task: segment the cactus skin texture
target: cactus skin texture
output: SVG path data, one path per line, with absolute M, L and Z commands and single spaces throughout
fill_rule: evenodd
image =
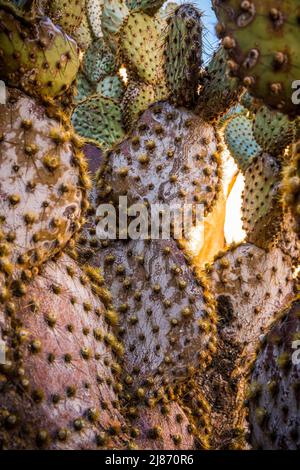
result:
M 63 248 L 83 223 L 83 213 L 87 207 L 86 191 L 89 186 L 86 164 L 80 148 L 81 144 L 70 126 L 64 125 L 57 119 L 47 117 L 47 110 L 22 93 L 14 89 L 9 89 L 7 105 L 0 105 L 0 128 L 1 140 L 0 144 L 1 166 L 0 186 L 2 195 L 0 204 L 1 260 L 1 272 L 6 275 L 5 285 L 11 287 L 11 281 L 21 296 L 24 287 L 22 282 L 16 280 L 21 276 L 24 280 L 32 275 L 30 269 L 41 264 Z
M 156 101 L 156 97 L 155 88 L 151 85 L 141 82 L 136 82 L 131 80 L 125 91 L 122 102 L 122 112 L 124 125 L 127 130 L 129 130 L 133 128 L 141 113 L 145 111 L 148 107 Z
M 151 16 L 155 15 L 160 9 L 162 7 L 166 0 L 126 0 L 127 7 L 131 10 L 140 10 L 146 13 Z
M 7 84 L 21 89 L 28 94 L 34 96 L 50 97 L 54 98 L 66 92 L 74 82 L 80 65 L 80 53 L 76 42 L 53 24 L 49 18 L 36 16 L 32 19 L 27 19 L 4 2 L 0 1 L 0 19 L 1 23 L 0 38 L 0 76 Z
M 101 0 L 86 0 L 86 14 L 88 22 L 92 37 L 97 39 L 102 37 L 103 35 L 101 21 L 103 5 L 103 1 Z
M 162 26 L 158 18 L 153 18 L 142 12 L 133 11 L 123 23 L 119 33 L 119 57 L 118 61 L 121 63 L 130 64 L 130 68 L 141 80 L 153 85 L 160 84 L 163 80 L 163 72 L 162 68 L 163 60 Z
M 86 52 L 84 57 L 83 66 L 83 72 L 91 84 L 96 84 L 106 77 L 105 76 L 112 74 L 116 71 L 116 65 L 114 56 L 105 43 L 102 37 L 92 42 L 92 43 Z
M 122 368 L 129 399 L 136 398 L 140 404 L 149 398 L 160 397 L 166 387 L 183 381 L 200 367 L 206 366 L 215 347 L 214 342 L 215 320 L 214 302 L 206 288 L 204 280 L 194 275 L 185 259 L 183 252 L 176 245 L 175 241 L 137 241 L 132 240 L 128 242 L 103 241 L 102 246 L 89 262 L 101 268 L 114 300 L 114 306 L 120 317 L 119 337 L 123 340 L 125 352 Z M 199 327 L 200 319 L 206 324 L 207 328 L 202 332 Z
M 148 450 L 191 450 L 196 448 L 195 434 L 192 426 L 190 423 L 189 418 L 178 404 L 174 401 L 170 401 L 165 404 L 158 405 L 153 408 L 142 407 L 138 411 L 138 417 L 132 419 L 132 432 L 136 435 L 135 442 L 139 449 Z
M 289 164 L 288 163 L 284 169 L 283 192 L 283 199 L 285 208 L 288 212 L 290 209 L 294 217 L 294 221 L 293 225 L 296 233 L 300 236 L 300 145 L 298 142 L 294 147 L 292 157 Z
M 220 171 L 218 149 L 215 132 L 213 127 L 205 123 L 197 116 L 183 108 L 178 108 L 166 102 L 161 102 L 150 107 L 141 117 L 134 132 L 115 149 L 107 154 L 107 164 L 100 170 L 97 186 L 103 201 L 113 200 L 118 205 L 120 196 L 128 196 L 128 206 L 136 202 L 151 204 L 165 203 L 171 205 L 178 204 L 182 207 L 184 203 L 195 204 L 204 204 L 206 213 L 211 211 L 220 190 Z
M 46 11 L 47 16 L 49 16 L 55 24 L 57 24 L 68 34 L 72 34 L 80 25 L 85 12 L 85 0 L 52 0 L 49 2 L 47 2 Z
M 42 271 L 29 286 L 26 295 L 21 299 L 13 299 L 4 313 L 6 320 L 4 336 L 7 346 L 7 365 L 1 366 L 0 395 L 0 437 L 1 447 L 5 449 L 72 449 L 123 448 L 128 440 L 126 436 L 126 424 L 119 410 L 118 394 L 122 387 L 118 377 L 120 372 L 119 359 L 123 349 L 113 334 L 111 325 L 117 320 L 116 314 L 109 309 L 110 298 L 103 286 L 103 280 L 96 270 L 90 269 L 85 274 L 67 254 L 47 264 Z
M 101 25 L 103 33 L 104 38 L 112 50 L 116 52 L 118 48 L 119 40 L 122 35 L 121 30 L 122 26 L 128 17 L 130 12 L 124 0 L 104 0 L 104 1 L 101 19 Z
M 210 287 L 216 298 L 218 318 L 217 349 L 211 364 L 198 379 L 198 383 L 210 406 L 211 426 L 213 430 L 211 437 L 211 448 L 216 449 L 246 449 L 245 432 L 247 428 L 245 420 L 246 416 L 246 410 L 244 404 L 247 382 L 246 378 L 249 367 L 263 332 L 267 332 L 276 319 L 279 311 L 294 297 L 294 281 L 291 274 L 292 270 L 292 260 L 277 248 L 267 252 L 248 243 L 244 243 L 238 246 L 234 245 L 217 256 L 213 264 L 208 265 L 206 269 Z
M 263 150 L 263 151 L 279 157 L 283 155 L 286 148 L 293 142 L 296 131 L 296 123 L 290 121 L 286 115 L 269 109 L 263 105 L 256 113 L 253 125 L 253 131 L 254 137 Z
M 114 144 L 119 141 L 124 137 L 125 133 L 122 126 L 122 119 L 121 106 L 113 100 L 100 95 L 93 95 L 82 102 L 78 104 L 72 117 L 72 122 L 75 129 L 78 134 L 86 139 L 90 139 L 94 140 L 104 148 L 102 149 L 108 149 Z
M 225 127 L 224 134 L 224 140 L 231 155 L 234 159 L 237 165 L 242 171 L 246 171 L 253 158 L 261 152 L 261 148 L 254 138 L 253 131 L 253 121 L 243 114 L 241 114 L 231 118 Z
M 294 258 L 296 263 L 299 259 L 300 241 L 293 229 L 293 224 L 291 211 L 284 208 L 281 195 L 282 177 L 282 168 L 278 160 L 269 154 L 263 153 L 252 160 L 245 173 L 245 188 L 243 196 L 242 212 L 243 216 L 243 226 L 248 235 L 248 240 L 253 243 L 262 248 L 267 249 L 272 246 L 280 246 L 282 250 Z
M 171 92 L 172 100 L 179 105 L 191 106 L 195 103 L 197 95 L 197 87 L 199 78 L 200 68 L 202 64 L 202 15 L 200 11 L 192 5 L 184 4 L 177 8 L 168 20 L 168 29 L 165 42 L 165 72 L 167 79 L 167 84 Z
M 249 404 L 250 440 L 254 449 L 273 450 L 299 450 L 300 446 L 299 428 L 300 424 L 299 404 L 300 376 L 299 355 L 293 346 L 293 341 L 299 341 L 300 321 L 300 301 L 299 296 L 282 312 L 283 317 L 276 324 L 266 338 L 256 361 L 252 375 L 248 394 Z M 295 354 L 295 361 L 292 360 Z
M 109 98 L 117 102 L 120 102 L 123 97 L 124 93 L 124 85 L 121 79 L 116 75 L 107 75 L 102 81 L 98 83 L 97 87 L 97 91 L 100 95 L 104 97 Z
M 200 90 L 196 108 L 196 112 L 206 120 L 209 121 L 216 121 L 225 114 L 237 102 L 243 91 L 243 87 L 238 85 L 237 80 L 230 77 L 228 68 L 226 51 L 221 47 L 213 56 L 205 72 L 200 80 Z
M 232 71 L 250 91 L 253 96 L 264 100 L 265 104 L 287 114 L 296 116 L 299 112 L 299 105 L 293 103 L 291 99 L 293 82 L 299 79 L 299 64 L 298 41 L 299 24 L 298 19 L 300 11 L 300 7 L 295 0 L 274 0 L 243 2 L 239 0 L 214 0 L 213 4 L 219 21 L 217 32 L 223 40 L 223 45 L 229 52 L 231 60 L 229 64 Z

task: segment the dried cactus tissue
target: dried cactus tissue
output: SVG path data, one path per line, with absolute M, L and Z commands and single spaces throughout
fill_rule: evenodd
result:
M 0 450 L 100 450 L 121 451 L 300 450 L 300 24 L 299 0 L 217 0 L 192 2 L 155 0 L 0 0 Z M 137 466 L 139 458 L 114 456 L 111 463 Z

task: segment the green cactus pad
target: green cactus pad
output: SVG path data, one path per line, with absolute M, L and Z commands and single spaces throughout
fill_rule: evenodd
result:
M 239 86 L 237 80 L 230 77 L 227 65 L 227 58 L 226 51 L 221 47 L 214 55 L 209 64 L 206 71 L 200 81 L 200 86 L 197 107 L 197 112 L 207 120 L 217 120 L 229 110 L 232 106 L 236 104 L 243 91 L 242 87 Z
M 47 2 L 47 7 L 46 11 L 47 15 L 51 18 L 54 23 L 62 27 L 64 31 L 68 34 L 72 34 L 80 25 L 82 20 L 85 13 L 85 0 L 52 0 L 49 2 Z
M 140 10 L 146 13 L 151 16 L 155 15 L 160 9 L 166 1 L 167 0 L 126 0 L 127 7 L 131 10 Z
M 10 13 L 8 8 L 2 9 L 0 1 L 0 20 L 1 24 L 0 37 L 0 77 L 9 85 L 21 88 L 30 95 L 55 97 L 65 93 L 75 80 L 80 64 L 80 53 L 77 44 L 59 28 L 54 25 L 47 17 L 38 17 L 30 21 L 14 14 L 12 9 Z
M 82 19 L 81 23 L 77 29 L 72 33 L 72 37 L 76 40 L 80 48 L 84 51 L 86 51 L 92 43 L 93 39 L 88 20 L 86 15 L 84 15 Z
M 263 106 L 257 111 L 253 125 L 253 133 L 256 140 L 263 150 L 274 155 L 279 155 L 283 156 L 285 150 L 293 141 L 296 132 L 295 123 L 291 122 L 286 115 L 278 112 L 269 110 L 267 107 Z
M 80 103 L 76 108 L 73 115 L 72 120 L 74 127 L 80 136 L 89 139 L 95 140 L 105 149 L 109 148 L 124 137 L 125 133 L 122 126 L 122 117 L 121 108 L 119 104 L 112 100 L 99 95 L 95 95 Z
M 102 38 L 100 38 L 92 42 L 85 55 L 83 65 L 83 71 L 90 82 L 96 84 L 101 80 L 107 75 L 113 74 L 116 68 L 115 57 L 109 49 Z
M 103 80 L 99 82 L 96 88 L 98 94 L 100 94 L 105 97 L 110 98 L 117 102 L 121 101 L 124 94 L 125 88 L 123 83 L 119 76 L 115 75 L 116 76 L 106 76 Z
M 75 97 L 75 102 L 79 102 L 84 100 L 90 96 L 96 94 L 96 90 L 94 86 L 88 81 L 85 75 L 81 72 L 77 75 L 77 94 Z
M 155 90 L 153 86 L 145 83 L 141 83 L 130 81 L 123 98 L 122 105 L 123 115 L 123 119 L 126 129 L 131 129 L 133 125 L 138 118 L 140 114 L 148 108 L 148 106 L 156 101 L 156 97 Z
M 265 104 L 270 106 L 284 113 L 295 115 L 299 113 L 300 105 L 292 102 L 293 82 L 299 79 L 300 58 L 299 53 L 299 24 L 300 6 L 297 0 L 272 0 L 244 2 L 237 0 L 214 0 L 213 2 L 217 16 L 220 22 L 217 28 L 218 35 L 223 38 L 223 44 L 228 50 L 231 58 L 230 67 L 232 71 L 250 91 L 253 96 L 264 100 Z
M 162 65 L 164 61 L 163 54 L 161 28 L 161 24 L 159 20 L 151 17 L 142 12 L 132 12 L 123 25 L 119 34 L 120 48 L 120 63 L 124 57 L 124 62 L 129 64 L 132 69 L 142 81 L 155 85 L 159 83 L 163 80 Z
M 242 212 L 243 216 L 243 225 L 249 241 L 264 249 L 268 249 L 272 246 L 279 246 L 283 252 L 298 262 L 300 254 L 300 241 L 293 229 L 293 225 L 290 211 L 285 209 L 281 195 L 283 179 L 281 165 L 278 159 L 266 153 L 262 153 L 252 160 L 245 173 L 245 188 L 243 196 Z
M 252 126 L 252 120 L 247 118 L 247 116 L 242 114 L 231 119 L 225 128 L 224 133 L 224 139 L 227 147 L 239 168 L 243 171 L 248 167 L 251 161 L 261 150 L 254 137 Z
M 102 22 L 102 27 L 103 35 L 105 39 L 111 48 L 116 51 L 118 46 L 118 42 L 120 37 L 120 30 L 124 22 L 129 15 L 129 11 L 127 6 L 124 0 L 104 0 L 101 22 Z
M 197 8 L 192 5 L 186 4 L 178 7 L 170 17 L 168 21 L 168 28 L 165 43 L 165 70 L 167 79 L 167 83 L 171 93 L 172 99 L 179 105 L 192 106 L 196 100 L 200 69 L 202 62 L 202 14 Z

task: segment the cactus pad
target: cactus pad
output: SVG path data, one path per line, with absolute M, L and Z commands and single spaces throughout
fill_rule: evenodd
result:
M 300 7 L 294 0 L 267 0 L 263 2 L 256 0 L 244 2 L 237 0 L 214 0 L 213 3 L 220 23 L 217 27 L 217 32 L 223 39 L 223 44 L 229 51 L 231 59 L 230 68 L 250 90 L 255 97 L 263 99 L 266 104 L 282 112 L 293 115 L 299 114 L 299 105 L 293 103 L 291 97 L 293 92 L 292 85 L 294 81 L 299 79 L 298 70 L 300 66 L 298 48 L 299 17 Z
M 8 286 L 14 278 L 15 289 L 22 291 L 21 284 L 16 281 L 17 275 L 30 276 L 30 269 L 37 266 L 62 249 L 80 227 L 82 222 L 82 209 L 86 209 L 85 191 L 89 181 L 83 154 L 78 150 L 77 138 L 71 128 L 63 127 L 57 119 L 48 118 L 44 108 L 38 105 L 31 99 L 16 90 L 9 90 L 8 104 L 0 106 L 1 162 L 0 186 L 1 190 L 0 215 L 0 224 L 1 238 L 4 244 L 4 256 L 1 260 L 1 270 L 6 276 Z
M 48 7 L 46 12 L 55 24 L 57 24 L 68 34 L 72 34 L 80 25 L 83 17 L 85 13 L 85 0 L 52 0 L 49 2 L 47 2 Z
M 122 120 L 121 109 L 118 103 L 108 98 L 102 96 L 96 95 L 87 99 L 76 107 L 72 120 L 74 127 L 79 135 L 87 139 L 92 139 L 98 142 L 104 149 L 109 148 L 124 137 L 124 131 L 122 125 Z
M 92 269 L 90 278 L 69 256 L 64 255 L 57 260 L 50 262 L 28 287 L 26 295 L 21 299 L 13 299 L 4 314 L 6 322 L 7 365 L 1 366 L 0 405 L 0 439 L 3 447 L 12 450 L 45 448 L 49 450 L 66 450 L 123 448 L 127 440 L 125 434 L 126 425 L 119 409 L 118 394 L 121 390 L 119 361 L 123 348 L 113 334 L 109 319 L 113 313 L 101 301 L 102 296 L 109 305 L 109 298 L 105 292 L 102 278 Z
M 253 125 L 253 133 L 256 140 L 263 150 L 273 155 L 277 155 L 283 158 L 284 151 L 288 145 L 292 144 L 295 134 L 296 123 L 290 121 L 286 115 L 278 112 L 269 110 L 267 107 L 263 106 L 257 111 Z
M 80 65 L 80 55 L 77 43 L 57 27 L 46 17 L 36 18 L 30 21 L 26 21 L 21 17 L 17 18 L 14 12 L 2 9 L 0 4 L 0 19 L 1 23 L 0 38 L 0 76 L 9 85 L 21 88 L 30 95 L 55 97 L 61 95 L 71 86 L 75 79 Z
M 128 86 L 125 92 L 122 103 L 124 125 L 128 130 L 132 129 L 140 114 L 145 111 L 148 107 L 156 101 L 156 96 L 155 89 L 152 85 L 131 81 Z
M 167 83 L 171 93 L 172 99 L 179 105 L 191 106 L 195 103 L 199 78 L 200 68 L 202 64 L 202 15 L 200 11 L 192 5 L 186 4 L 178 7 L 170 17 L 168 21 L 168 29 L 165 42 L 165 70 L 167 78 Z
M 226 126 L 224 132 L 224 139 L 227 147 L 239 168 L 244 172 L 250 164 L 252 159 L 261 152 L 261 148 L 257 143 L 254 137 L 252 128 L 253 124 L 252 120 L 245 115 L 242 114 L 233 118 Z
M 124 58 L 124 62 L 129 64 L 141 80 L 154 85 L 162 81 L 163 47 L 161 33 L 161 23 L 157 18 L 153 18 L 142 12 L 135 12 L 134 10 L 123 24 L 119 34 L 120 48 L 120 59 Z
M 300 425 L 299 400 L 300 369 L 299 362 L 300 302 L 298 297 L 282 312 L 283 318 L 279 320 L 266 338 L 255 364 L 249 391 L 249 416 L 251 439 L 254 449 L 273 450 L 298 450 L 300 445 L 299 429 Z
M 92 258 L 92 263 L 97 265 L 99 263 L 114 300 L 114 307 L 120 314 L 120 322 L 119 335 L 123 342 L 125 350 L 124 361 L 122 367 L 129 395 L 137 398 L 143 402 L 144 398 L 149 398 L 162 387 L 183 381 L 209 362 L 210 352 L 214 347 L 214 303 L 202 279 L 196 277 L 186 262 L 183 253 L 172 240 L 166 241 L 128 240 L 130 241 L 103 241 L 99 253 Z M 199 327 L 199 320 L 206 322 L 207 328 L 203 332 Z M 140 394 L 139 389 L 144 390 Z
M 86 76 L 91 83 L 97 83 L 101 80 L 107 75 L 114 73 L 116 67 L 115 60 L 114 56 L 105 43 L 102 38 L 100 38 L 92 42 L 92 43 L 86 52 L 84 59 L 83 67 L 83 71 Z
M 104 200 L 112 200 L 118 205 L 119 196 L 127 196 L 129 206 L 134 203 L 178 205 L 182 208 L 184 204 L 203 204 L 206 213 L 210 212 L 217 198 L 220 187 L 220 169 L 215 132 L 213 127 L 205 123 L 197 116 L 183 108 L 177 108 L 165 101 L 152 106 L 142 115 L 131 135 L 108 155 L 106 167 L 100 173 L 97 187 Z

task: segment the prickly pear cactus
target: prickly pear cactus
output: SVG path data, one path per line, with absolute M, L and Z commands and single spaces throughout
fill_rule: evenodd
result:
M 300 6 L 293 0 L 267 0 L 263 2 L 256 0 L 242 2 L 238 0 L 212 0 L 219 21 L 217 32 L 230 56 L 229 67 L 234 75 L 238 77 L 243 85 L 247 86 L 253 95 L 264 100 L 266 104 L 284 113 L 296 116 L 299 112 L 299 104 L 294 104 L 291 98 L 293 90 L 293 82 L 299 79 L 298 71 L 299 67 L 298 34 L 299 30 L 298 19 Z
M 122 389 L 119 377 L 120 373 L 119 363 L 123 348 L 113 334 L 111 325 L 118 321 L 116 314 L 109 309 L 110 298 L 103 287 L 103 280 L 96 270 L 91 269 L 84 273 L 69 256 L 64 256 L 49 263 L 29 286 L 26 294 L 22 299 L 14 298 L 7 306 L 4 313 L 6 317 L 5 338 L 7 349 L 7 365 L 1 366 L 0 395 L 0 438 L 2 449 L 71 449 L 124 448 L 129 439 L 126 435 L 126 424 L 121 414 L 118 396 Z
M 0 76 L 7 84 L 21 89 L 32 96 L 56 97 L 66 92 L 74 82 L 80 66 L 80 52 L 76 42 L 59 28 L 53 24 L 49 18 L 35 14 L 31 18 L 16 10 L 5 1 L 0 1 L 0 20 L 2 25 L 0 33 Z
M 75 30 L 79 28 L 83 18 L 85 11 L 85 4 L 86 0 L 52 0 L 46 3 L 46 9 L 45 13 L 51 18 L 54 23 L 59 25 L 67 34 L 72 34 Z
M 253 445 L 254 449 L 275 450 L 298 450 L 300 445 L 299 434 L 300 419 L 299 408 L 300 377 L 299 362 L 299 343 L 300 309 L 299 296 L 282 312 L 282 317 L 267 336 L 262 346 L 254 367 L 248 394 L 249 406 L 250 440 Z
M 87 208 L 86 190 L 90 184 L 80 142 L 69 125 L 62 123 L 59 119 L 47 116 L 47 109 L 35 103 L 33 99 L 14 89 L 9 89 L 7 105 L 0 105 L 0 162 L 1 166 L 0 181 L 1 196 L 0 209 L 0 226 L 2 250 L 0 271 L 5 275 L 5 285 L 21 294 L 25 288 L 23 282 L 18 280 L 21 276 L 26 279 L 31 276 L 31 268 L 39 265 L 61 250 L 79 229 L 83 222 L 83 211 Z
M 124 137 L 125 133 L 122 126 L 122 113 L 120 105 L 112 99 L 106 97 L 101 95 L 93 95 L 78 104 L 72 118 L 72 122 L 77 132 L 83 137 L 87 139 L 92 139 L 98 142 L 105 149 L 109 148 Z
M 281 196 L 282 188 L 282 168 L 278 160 L 269 154 L 263 153 L 253 159 L 245 172 L 245 188 L 243 196 L 242 212 L 243 216 L 243 225 L 248 235 L 248 240 L 256 245 L 266 249 L 272 246 L 281 246 L 282 250 L 292 256 L 297 263 L 299 257 L 300 241 L 293 229 L 290 210 L 285 210 Z
M 296 130 L 296 123 L 290 121 L 286 115 L 278 112 L 269 110 L 266 106 L 262 106 L 256 113 L 253 125 L 253 131 L 254 137 L 259 145 L 260 145 L 265 152 L 282 157 L 284 157 L 284 150 L 294 141 Z
M 93 258 L 93 265 L 99 263 L 115 302 L 115 308 L 122 318 L 119 329 L 119 336 L 123 341 L 125 352 L 123 364 L 124 380 L 130 398 L 135 398 L 141 403 L 148 398 L 155 397 L 156 392 L 164 393 L 165 388 L 186 379 L 189 375 L 193 375 L 199 368 L 208 364 L 210 356 L 215 347 L 214 339 L 215 319 L 214 302 L 206 288 L 205 281 L 193 274 L 185 260 L 183 252 L 177 247 L 174 241 L 133 241 L 103 242 L 97 259 Z M 202 330 L 199 326 L 201 320 L 207 326 Z
M 254 157 L 261 153 L 261 148 L 255 139 L 253 133 L 253 122 L 245 114 L 241 114 L 230 119 L 225 128 L 224 133 L 224 140 L 227 147 L 239 168 L 245 172 Z
M 230 76 L 227 64 L 227 58 L 226 51 L 221 47 L 213 56 L 207 68 L 199 82 L 199 93 L 198 102 L 196 108 L 196 112 L 200 114 L 203 118 L 209 121 L 216 121 L 226 113 L 237 101 L 243 91 L 242 87 L 238 85 L 237 80 Z
M 192 5 L 186 4 L 178 7 L 168 20 L 168 29 L 165 41 L 165 71 L 167 79 L 167 85 L 171 92 L 172 99 L 179 105 L 191 106 L 195 103 L 197 95 L 197 90 L 202 60 L 202 15 L 200 11 Z
M 135 9 L 143 11 L 149 15 L 151 16 L 156 14 L 160 9 L 165 2 L 167 0 L 126 0 L 127 7 L 131 10 L 135 10 Z
M 143 114 L 138 122 L 136 130 L 107 156 L 107 164 L 100 170 L 97 186 L 100 195 L 104 201 L 113 200 L 117 205 L 121 196 L 127 196 L 129 206 L 136 203 L 179 205 L 188 204 L 194 205 L 203 204 L 206 213 L 210 212 L 217 198 L 220 187 L 221 170 L 219 163 L 218 147 L 215 132 L 213 127 L 203 122 L 199 117 L 184 109 L 175 107 L 166 102 L 162 102 L 152 106 Z
M 152 85 L 142 82 L 136 82 L 131 80 L 125 92 L 122 102 L 122 108 L 123 120 L 125 128 L 129 130 L 134 127 L 135 122 L 137 121 L 139 116 L 145 109 L 156 101 L 156 96 L 155 89 Z
M 129 63 L 132 70 L 137 74 L 139 78 L 148 83 L 154 85 L 158 84 L 163 78 L 162 63 L 163 65 L 163 53 L 161 28 L 161 24 L 158 19 L 154 19 L 142 12 L 132 11 L 123 23 L 119 35 L 119 51 L 120 57 L 119 62 Z

